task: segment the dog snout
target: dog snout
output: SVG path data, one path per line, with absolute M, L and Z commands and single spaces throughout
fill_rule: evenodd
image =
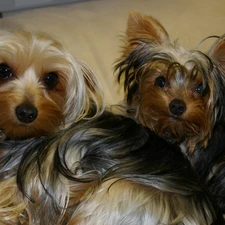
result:
M 17 105 L 15 112 L 16 110 L 16 115 L 19 121 L 23 123 L 30 123 L 32 122 L 37 118 L 38 112 L 37 108 L 30 104 L 22 104 L 18 106 Z
M 184 101 L 179 99 L 175 99 L 171 101 L 169 105 L 169 109 L 172 114 L 176 116 L 180 116 L 181 115 L 185 112 L 186 108 L 186 105 Z

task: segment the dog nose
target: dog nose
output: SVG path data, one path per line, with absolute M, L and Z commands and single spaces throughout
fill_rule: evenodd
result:
M 170 112 L 175 115 L 178 116 L 182 115 L 185 111 L 186 109 L 186 105 L 184 101 L 179 99 L 175 99 L 171 101 L 169 105 Z
M 19 121 L 25 123 L 30 123 L 34 121 L 37 117 L 38 113 L 37 108 L 30 104 L 22 104 L 16 107 L 16 115 Z

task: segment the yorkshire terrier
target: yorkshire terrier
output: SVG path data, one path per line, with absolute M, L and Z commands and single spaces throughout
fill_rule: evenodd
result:
M 225 131 L 224 118 L 225 94 L 224 90 L 225 68 L 224 58 L 225 52 L 225 35 L 218 38 L 209 50 L 207 54 L 197 50 L 186 50 L 176 43 L 171 44 L 167 33 L 160 23 L 155 19 L 151 17 L 142 15 L 134 12 L 130 14 L 123 50 L 123 54 L 116 66 L 118 72 L 118 80 L 124 83 L 124 88 L 126 92 L 126 103 L 131 109 L 130 111 L 142 125 L 148 127 L 159 135 L 167 140 L 177 143 L 184 143 L 191 162 L 200 177 L 205 183 L 215 198 L 223 214 L 225 215 L 225 181 L 224 177 L 225 173 Z
M 49 135 L 61 129 L 72 122 L 77 121 L 88 116 L 90 109 L 95 108 L 91 115 L 98 114 L 102 108 L 103 96 L 101 87 L 92 70 L 83 62 L 74 59 L 61 42 L 44 33 L 38 32 L 32 32 L 21 29 L 10 31 L 0 30 L 0 103 L 1 107 L 0 114 L 0 128 L 5 138 L 12 139 L 22 139 L 34 137 L 39 137 L 43 135 Z
M 121 57 L 116 64 L 115 69 L 118 73 L 118 81 L 124 84 L 124 89 L 126 93 L 125 101 L 134 117 L 144 126 L 149 128 L 165 139 L 185 147 L 184 152 L 190 156 L 197 145 L 205 147 L 215 125 L 222 117 L 225 104 L 225 76 L 223 76 L 225 63 L 224 64 L 225 44 L 223 39 L 217 42 L 212 47 L 207 54 L 202 52 L 197 49 L 193 50 L 186 50 L 176 42 L 171 44 L 168 34 L 161 24 L 153 17 L 142 15 L 136 12 L 131 12 L 129 18 Z
M 10 140 L 0 143 L 0 149 L 8 149 L 7 153 L 0 158 L 0 223 L 10 225 L 27 224 L 56 225 L 76 225 L 80 224 L 91 225 L 95 224 L 102 225 L 128 224 L 135 225 L 157 225 L 162 224 L 173 225 L 209 225 L 213 224 L 221 225 L 221 216 L 212 197 L 193 170 L 190 163 L 180 150 L 178 146 L 174 145 L 159 137 L 148 129 L 137 123 L 131 118 L 105 111 L 102 115 L 92 120 L 81 121 L 51 136 L 19 141 Z

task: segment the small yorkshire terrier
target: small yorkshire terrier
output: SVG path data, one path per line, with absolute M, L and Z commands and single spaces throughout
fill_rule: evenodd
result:
M 61 42 L 44 33 L 38 32 L 32 32 L 21 29 L 10 31 L 0 30 L 0 103 L 1 107 L 0 114 L 0 128 L 5 137 L 9 139 L 22 139 L 34 137 L 39 137 L 43 135 L 49 135 L 61 129 L 70 123 L 81 119 L 88 116 L 90 109 L 95 108 L 93 116 L 101 111 L 103 99 L 102 90 L 100 85 L 94 74 L 88 66 L 81 61 L 75 60 L 69 52 L 65 48 Z
M 221 39 L 213 45 L 209 52 L 206 54 L 198 50 L 187 50 L 175 43 L 171 43 L 167 32 L 157 20 L 150 16 L 142 15 L 136 12 L 132 12 L 129 17 L 128 24 L 124 41 L 122 56 L 116 64 L 115 70 L 118 71 L 118 81 L 124 84 L 124 89 L 126 93 L 125 101 L 134 117 L 144 126 L 149 128 L 165 139 L 181 145 L 185 147 L 185 153 L 191 155 L 197 145 L 205 147 L 215 125 L 222 117 L 225 104 L 225 76 L 220 75 L 225 73 L 224 64 L 225 44 L 224 39 Z
M 0 149 L 8 149 L 7 153 L 0 158 L 0 223 L 10 225 L 32 225 L 36 224 L 47 225 L 77 225 L 81 224 L 90 225 L 129 225 L 157 225 L 161 224 L 170 225 L 221 225 L 221 216 L 209 192 L 199 180 L 187 158 L 181 152 L 178 146 L 174 145 L 159 137 L 148 129 L 138 124 L 131 118 L 105 111 L 100 116 L 88 121 L 81 121 L 51 136 L 47 136 L 25 140 L 7 140 L 0 143 Z

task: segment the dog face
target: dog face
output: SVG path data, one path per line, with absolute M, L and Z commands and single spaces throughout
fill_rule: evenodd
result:
M 82 62 L 76 61 L 63 46 L 61 43 L 44 33 L 36 33 L 22 30 L 18 30 L 13 32 L 0 31 L 0 103 L 1 107 L 0 116 L 0 127 L 6 136 L 13 139 L 35 137 L 50 134 L 58 130 L 64 125 L 82 118 L 86 116 L 90 108 L 95 104 L 95 113 L 101 111 L 103 97 L 100 85 L 91 70 Z
M 148 127 L 161 136 L 171 141 L 180 143 L 185 141 L 189 154 L 193 151 L 197 142 L 201 145 L 205 146 L 210 135 L 211 129 L 222 114 L 224 102 L 224 79 L 222 75 L 224 69 L 220 66 L 221 50 L 219 54 L 218 52 L 224 44 L 223 38 L 217 41 L 210 51 L 208 55 L 196 50 L 187 50 L 175 43 L 171 44 L 167 33 L 158 21 L 151 17 L 141 15 L 137 13 L 131 13 L 128 20 L 128 24 L 122 56 L 115 67 L 119 71 L 118 78 L 121 82 L 123 77 L 124 87 L 126 94 L 126 99 L 128 106 L 135 109 L 135 116 L 141 124 Z

